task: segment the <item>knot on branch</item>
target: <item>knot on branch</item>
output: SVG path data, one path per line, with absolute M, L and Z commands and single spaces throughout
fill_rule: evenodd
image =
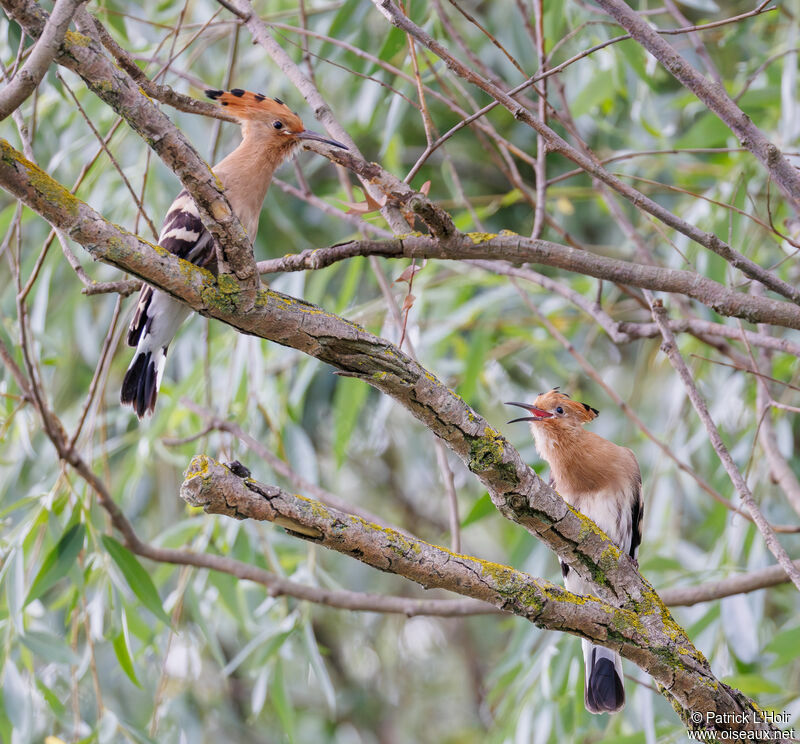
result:
M 508 497 L 507 503 L 515 512 L 519 512 L 527 506 L 528 506 L 528 502 L 526 498 L 521 494 L 515 493 Z
M 456 235 L 456 228 L 452 219 L 448 213 L 435 205 L 421 194 L 416 194 L 409 199 L 408 204 L 409 209 L 423 221 L 434 237 L 441 241 L 446 241 Z
M 184 480 L 180 489 L 180 497 L 190 505 L 202 508 L 208 513 L 239 517 L 236 512 L 236 508 L 229 506 L 224 496 L 224 489 L 218 486 L 227 480 L 226 475 L 232 480 L 239 481 L 232 471 L 205 455 L 198 455 L 193 458 L 184 474 Z

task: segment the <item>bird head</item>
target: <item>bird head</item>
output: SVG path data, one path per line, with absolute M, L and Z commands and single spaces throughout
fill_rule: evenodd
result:
M 533 404 L 510 402 L 506 404 L 520 407 L 528 411 L 532 415 L 518 418 L 508 422 L 527 421 L 542 427 L 546 431 L 554 434 L 559 431 L 564 431 L 569 428 L 579 428 L 599 415 L 599 411 L 585 403 L 574 401 L 567 395 L 555 388 L 547 392 L 539 394 Z
M 300 117 L 278 98 L 270 98 L 262 94 L 236 88 L 229 91 L 215 90 L 205 90 L 206 96 L 216 101 L 242 125 L 244 136 L 257 136 L 264 139 L 266 147 L 274 147 L 277 152 L 282 152 L 288 155 L 305 140 L 314 140 L 344 149 L 349 149 L 344 145 L 305 128 Z

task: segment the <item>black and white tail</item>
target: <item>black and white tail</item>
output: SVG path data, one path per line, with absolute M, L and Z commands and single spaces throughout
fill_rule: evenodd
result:
M 592 713 L 612 713 L 617 712 L 625 706 L 625 694 L 623 681 L 622 662 L 620 655 L 604 647 L 591 644 L 588 640 L 582 640 L 585 667 L 585 705 L 587 710 Z
M 582 645 L 585 669 L 584 701 L 586 709 L 594 714 L 619 712 L 625 706 L 625 696 L 621 656 L 606 647 L 595 645 L 584 639 Z M 575 574 L 566 564 L 562 563 L 562 571 L 566 588 L 576 594 L 589 595 L 593 593 L 590 585 Z
M 123 404 L 131 405 L 139 419 L 153 413 L 164 370 L 168 346 L 180 326 L 191 312 L 189 308 L 166 294 L 146 285 L 142 290 L 137 308 L 127 336 L 129 346 L 136 346 L 136 352 L 123 380 L 120 399 Z
M 137 348 L 123 381 L 120 399 L 122 404 L 131 406 L 139 419 L 153 412 L 165 365 L 167 349 L 178 329 L 191 312 L 190 308 L 165 293 L 145 285 L 141 291 L 138 304 L 127 335 L 127 344 Z M 166 216 L 159 240 L 159 245 L 180 257 L 201 265 L 207 265 L 214 257 L 213 245 L 208 232 L 203 228 L 196 205 L 184 189 L 176 198 Z

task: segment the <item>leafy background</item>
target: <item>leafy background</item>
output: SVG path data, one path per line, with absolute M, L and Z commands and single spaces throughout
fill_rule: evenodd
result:
M 137 561 L 115 538 L 90 489 L 60 462 L 8 372 L 0 368 L 0 458 L 2 689 L 0 736 L 9 743 L 39 742 L 49 735 L 68 741 L 251 742 L 672 742 L 686 737 L 678 718 L 640 670 L 628 666 L 628 706 L 618 717 L 591 717 L 583 708 L 579 641 L 510 617 L 434 618 L 346 612 L 270 594 L 258 585 L 202 570 Z M 120 341 L 135 298 L 81 295 L 82 285 L 54 243 L 27 300 L 33 349 L 52 405 L 71 433 L 79 422 L 105 337 L 113 339 L 113 362 L 104 367 L 78 444 L 144 539 L 154 544 L 230 555 L 309 585 L 421 597 L 419 587 L 291 538 L 279 528 L 200 515 L 177 498 L 183 470 L 196 452 L 243 461 L 261 481 L 287 484 L 237 438 L 214 430 L 183 444 L 206 423 L 181 402 L 184 397 L 234 421 L 309 480 L 437 544 L 449 544 L 447 506 L 429 432 L 389 400 L 298 352 L 237 334 L 230 328 L 193 316 L 174 343 L 155 418 L 140 424 L 116 402 L 130 352 Z M 592 430 L 635 449 L 643 472 L 647 504 L 640 568 L 658 589 L 711 581 L 773 562 L 754 526 L 713 500 L 630 421 L 539 319 L 547 319 L 641 418 L 650 432 L 727 499 L 736 496 L 656 339 L 616 346 L 590 318 L 557 294 L 465 264 L 430 261 L 414 278 L 407 333 L 422 361 L 511 439 L 538 472 L 545 473 L 524 426 L 506 426 L 505 400 L 523 400 L 556 384 L 602 411 Z M 748 215 L 792 230 L 795 224 L 762 170 L 725 127 L 631 40 L 606 48 L 565 68 L 558 79 L 582 137 L 599 156 L 669 150 L 620 160 L 609 167 L 686 219 L 717 234 L 765 267 L 794 250 Z M 426 145 L 414 85 L 333 41 L 343 42 L 414 75 L 405 35 L 387 24 L 368 0 L 306 2 L 310 58 L 317 84 L 364 153 L 402 178 Z M 113 221 L 152 238 L 119 174 L 124 173 L 156 228 L 179 183 L 126 126 L 120 126 L 108 144 L 118 168 L 99 149 L 87 120 L 105 137 L 117 118 L 70 73 L 53 67 L 23 111 L 40 165 L 67 186 L 92 162 L 76 193 Z M 225 10 L 208 0 L 151 4 L 110 0 L 89 6 L 151 77 L 170 62 L 160 81 L 200 98 L 203 87 L 244 87 L 284 98 L 310 123 L 304 101 Z M 675 611 L 719 676 L 800 725 L 800 602 L 793 587 L 784 586 Z M 702 33 L 727 88 L 762 129 L 786 150 L 798 145 L 797 61 L 797 45 L 799 3 L 789 2 L 776 11 Z M 496 151 L 467 128 L 431 157 L 412 182 L 452 212 L 458 229 L 531 233 L 531 205 L 496 165 Z M 798 518 L 773 482 L 757 440 L 754 377 L 721 365 L 721 351 L 685 334 L 679 341 L 727 443 L 771 522 L 795 525 Z M 452 458 L 462 525 L 462 551 L 555 579 L 557 559 L 521 528 L 502 519 L 472 476 Z M 358 258 L 319 271 L 270 277 L 271 287 L 321 305 L 395 341 L 400 337 L 368 259 Z M 358 236 L 352 225 L 272 185 L 256 242 L 256 258 L 276 257 Z M 628 258 L 633 250 L 585 174 L 554 182 L 547 190 L 547 214 L 576 241 L 602 254 Z M 0 194 L 0 339 L 18 345 L 18 312 L 9 261 L 18 253 L 23 277 L 31 276 L 50 227 Z M 591 7 L 577 2 L 545 4 L 544 31 L 555 64 L 620 32 Z M 660 265 L 694 269 L 723 283 L 738 281 L 725 262 L 626 208 Z M 537 58 L 515 2 L 463 3 L 531 73 Z M 296 185 L 299 171 L 315 194 L 340 212 L 350 197 L 327 160 L 305 153 L 277 175 Z M 205 157 L 214 162 L 239 142 L 235 127 L 164 108 Z M 511 85 L 523 78 L 487 38 L 448 5 L 444 11 L 478 57 Z M 482 92 L 456 92 L 443 64 L 419 52 L 424 83 L 453 95 L 469 111 L 489 101 Z M 649 320 L 635 294 L 605 283 L 602 306 L 617 320 Z M 750 3 L 692 0 L 679 6 L 694 24 L 750 10 Z M 527 153 L 536 153 L 536 135 L 501 109 L 487 117 L 499 133 Z M 778 410 L 773 419 L 781 452 L 798 472 L 798 416 Z M 777 353 L 760 358 L 762 373 L 798 385 L 797 358 Z M 450 48 L 454 46 L 432 5 L 414 0 L 407 13 Z M 295 28 L 301 24 L 297 2 L 268 1 L 256 6 L 265 19 Z M 543 273 L 593 301 L 598 281 L 544 268 Z M 7 67 L 16 57 L 21 30 L 6 20 L 0 33 L 0 56 Z M 459 121 L 450 109 L 429 97 L 430 113 L 440 133 Z M 279 43 L 299 61 L 302 35 L 278 25 Z M 76 245 L 80 262 L 97 281 L 119 279 L 113 268 L 89 263 Z M 775 385 L 774 399 L 797 406 L 797 388 Z M 408 263 L 381 261 L 378 269 L 392 282 Z M 572 170 L 564 158 L 548 156 L 549 178 Z M 681 35 L 670 39 L 698 66 L 693 44 Z M 794 258 L 776 270 L 786 281 L 799 281 Z M 1 135 L 20 147 L 13 122 L 5 120 Z M 531 166 L 517 161 L 524 183 L 533 190 Z M 708 308 L 690 306 L 694 316 L 720 321 Z M 401 304 L 409 287 L 394 282 L 393 294 Z M 797 534 L 781 540 L 797 556 Z M 553 226 L 542 237 L 562 240 Z

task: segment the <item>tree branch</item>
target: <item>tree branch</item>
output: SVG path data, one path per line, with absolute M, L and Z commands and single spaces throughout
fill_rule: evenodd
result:
M 193 458 L 181 487 L 181 497 L 191 505 L 201 507 L 208 513 L 224 515 L 238 519 L 253 519 L 278 523 L 295 536 L 345 554 L 378 569 L 409 578 L 427 588 L 444 588 L 488 603 L 526 619 L 541 628 L 568 632 L 612 648 L 652 675 L 667 698 L 692 701 L 683 710 L 687 719 L 691 712 L 721 711 L 721 706 L 747 712 L 743 723 L 733 725 L 741 730 L 770 730 L 770 725 L 757 719 L 754 703 L 714 678 L 706 660 L 687 641 L 684 634 L 671 627 L 641 621 L 637 613 L 608 604 L 593 596 L 579 597 L 546 580 L 534 578 L 511 568 L 447 550 L 375 525 L 310 499 L 263 484 L 202 454 Z
M 502 259 L 515 263 L 538 263 L 619 283 L 648 289 L 687 295 L 723 315 L 743 318 L 751 322 L 759 322 L 800 329 L 800 309 L 795 304 L 736 292 L 714 281 L 690 271 L 677 270 L 614 259 L 548 241 L 531 239 L 505 231 L 499 234 L 480 233 L 454 234 L 445 243 L 425 236 L 412 235 L 384 241 L 372 240 L 353 241 L 315 250 L 309 250 L 258 263 L 261 273 L 323 268 L 336 262 L 357 256 L 371 255 L 395 258 L 433 258 L 453 260 Z
M 756 504 L 752 494 L 723 441 L 718 429 L 712 419 L 705 402 L 694 383 L 667 322 L 666 310 L 660 301 L 651 301 L 653 316 L 661 331 L 664 341 L 662 348 L 686 387 L 687 393 L 701 420 L 709 436 L 710 441 L 730 478 L 743 503 L 750 513 L 768 548 L 795 586 L 800 590 L 800 569 L 792 563 L 771 527 Z
M 711 601 L 734 595 L 747 593 L 779 585 L 790 581 L 782 565 L 774 565 L 766 568 L 755 570 L 751 572 L 735 575 L 716 581 L 711 581 L 693 586 L 668 588 L 660 592 L 661 599 L 669 606 L 691 606 L 702 602 Z M 795 569 L 800 570 L 800 559 L 793 562 Z
M 50 17 L 45 25 L 39 38 L 25 63 L 10 82 L 0 92 L 0 122 L 4 119 L 22 104 L 38 86 L 59 49 L 76 10 L 85 0 L 57 0 Z
M 394 25 L 413 36 L 434 54 L 442 59 L 453 73 L 482 89 L 512 113 L 516 119 L 526 124 L 543 136 L 549 151 L 558 152 L 574 162 L 585 171 L 606 184 L 632 203 L 636 207 L 649 213 L 665 224 L 677 230 L 699 244 L 721 256 L 733 266 L 770 289 L 800 304 L 800 290 L 761 267 L 712 234 L 707 233 L 688 223 L 607 171 L 597 162 L 570 145 L 557 133 L 537 118 L 508 92 L 468 68 L 453 56 L 437 41 L 402 13 L 391 0 L 372 0 L 379 11 Z
M 231 295 L 242 290 L 207 271 L 112 225 L 4 142 L 0 141 L 0 183 L 87 249 L 94 258 L 119 267 L 172 294 L 202 314 L 222 320 L 241 331 L 296 348 L 374 386 L 402 405 L 454 451 L 487 489 L 494 504 L 503 515 L 534 534 L 595 588 L 598 598 L 585 601 L 601 609 L 607 602 L 621 605 L 650 638 L 665 635 L 681 652 L 660 654 L 636 648 L 634 636 L 613 639 L 635 663 L 642 663 L 664 686 L 674 704 L 683 711 L 714 710 L 738 715 L 744 726 L 757 726 L 752 702 L 738 692 L 714 680 L 706 660 L 695 649 L 650 585 L 640 576 L 633 562 L 590 520 L 566 504 L 558 494 L 537 477 L 507 440 L 445 385 L 398 348 L 346 320 L 308 303 L 262 287 L 251 310 L 245 312 Z M 161 549 L 148 557 L 168 561 L 169 550 Z M 112 515 L 122 515 L 113 500 L 103 505 Z M 190 565 L 207 565 L 208 555 L 198 555 Z M 94 486 L 98 479 L 84 467 L 82 475 Z M 77 468 L 75 450 L 61 455 Z M 131 530 L 125 539 L 134 544 L 139 541 Z M 538 594 L 529 597 L 539 603 Z

